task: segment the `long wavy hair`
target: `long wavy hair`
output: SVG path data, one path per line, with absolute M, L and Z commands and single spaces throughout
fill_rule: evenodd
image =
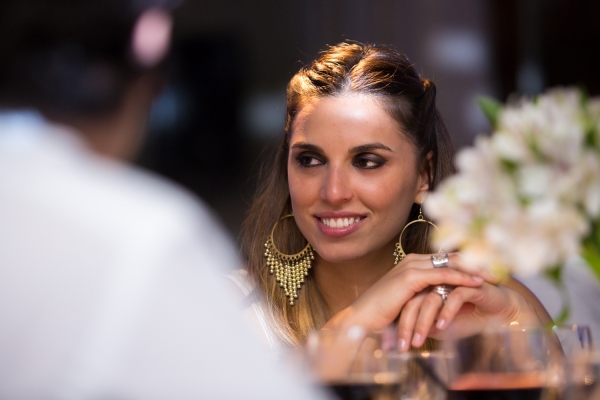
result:
M 290 81 L 287 88 L 287 111 L 284 135 L 274 159 L 262 166 L 256 195 L 243 226 L 242 250 L 246 260 L 249 277 L 254 281 L 257 290 L 263 297 L 282 339 L 293 346 L 304 342 L 308 331 L 322 327 L 332 316 L 322 297 L 318 286 L 310 273 L 301 288 L 294 306 L 290 306 L 274 275 L 270 274 L 264 255 L 264 244 L 274 225 L 284 216 L 292 212 L 287 176 L 287 165 L 290 139 L 294 119 L 303 107 L 318 98 L 354 93 L 368 94 L 376 97 L 383 108 L 399 125 L 416 150 L 419 167 L 428 174 L 430 190 L 434 190 L 439 181 L 453 172 L 453 153 L 450 139 L 442 119 L 436 107 L 436 86 L 429 80 L 421 78 L 406 56 L 389 46 L 345 42 L 328 48 L 309 66 L 303 67 Z M 288 254 L 297 252 L 305 246 L 306 241 L 290 217 L 277 224 L 275 239 L 278 249 Z M 430 251 L 426 224 L 414 224 L 415 228 L 403 235 L 403 247 L 407 253 L 426 253 Z M 412 208 L 407 222 L 417 218 L 420 206 L 415 204 Z

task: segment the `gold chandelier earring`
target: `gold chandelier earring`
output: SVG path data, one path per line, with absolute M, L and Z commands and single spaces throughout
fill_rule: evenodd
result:
M 290 301 L 290 305 L 294 306 L 294 301 L 298 296 L 298 290 L 304 282 L 304 278 L 308 275 L 308 271 L 311 267 L 311 262 L 314 258 L 313 250 L 309 243 L 298 253 L 290 255 L 281 253 L 275 246 L 273 238 L 275 229 L 278 223 L 286 218 L 293 217 L 293 214 L 288 214 L 281 218 L 273 227 L 270 235 L 265 244 L 266 250 L 264 255 L 267 259 L 267 264 L 271 274 L 275 274 L 277 280 L 285 292 Z
M 422 209 L 420 206 L 418 218 L 414 220 L 405 225 L 400 234 L 398 241 L 395 245 L 395 249 L 394 254 L 395 258 L 394 263 L 396 265 L 401 261 L 407 255 L 402 247 L 402 237 L 406 229 L 410 226 L 417 223 L 426 223 L 432 226 L 437 230 L 439 230 L 437 226 L 432 222 L 423 218 Z

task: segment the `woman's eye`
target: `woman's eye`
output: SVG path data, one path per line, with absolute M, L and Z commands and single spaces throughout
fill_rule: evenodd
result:
M 353 165 L 359 168 L 366 169 L 373 169 L 381 167 L 386 161 L 380 157 L 373 154 L 369 154 L 367 155 L 357 155 L 353 160 Z
M 300 154 L 297 158 L 297 160 L 300 166 L 307 167 L 312 167 L 324 164 L 324 162 L 320 159 L 312 155 L 306 154 Z

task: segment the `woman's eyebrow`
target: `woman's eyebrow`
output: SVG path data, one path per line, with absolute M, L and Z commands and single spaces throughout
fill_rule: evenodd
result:
M 323 153 L 323 149 L 320 147 L 316 145 L 311 144 L 304 142 L 297 142 L 290 147 L 293 148 L 298 148 L 304 150 L 312 151 L 320 153 Z
M 381 143 L 377 142 L 373 143 L 371 143 L 354 147 L 350 149 L 349 150 L 349 154 L 353 154 L 357 153 L 366 152 L 378 149 L 393 152 L 393 150 Z

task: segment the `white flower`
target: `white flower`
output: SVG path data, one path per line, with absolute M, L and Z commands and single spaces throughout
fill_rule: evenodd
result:
M 530 164 L 531 165 L 526 165 L 519 169 L 516 176 L 519 192 L 528 198 L 533 198 L 542 196 L 550 191 L 555 177 L 554 172 L 548 165 Z
M 426 213 L 440 226 L 434 242 L 448 251 L 457 249 L 461 251 L 465 264 L 472 268 L 488 268 L 496 272 L 530 275 L 560 264 L 580 250 L 580 243 L 589 230 L 589 220 L 600 217 L 600 100 L 584 101 L 579 91 L 571 88 L 550 91 L 534 100 L 524 99 L 505 108 L 501 114 L 497 129 L 491 136 L 477 138 L 473 147 L 459 151 L 456 160 L 458 173 L 444 181 L 424 204 Z

